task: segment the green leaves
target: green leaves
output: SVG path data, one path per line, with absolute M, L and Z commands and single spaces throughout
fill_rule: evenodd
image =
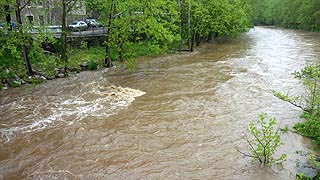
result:
M 252 157 L 260 163 L 265 166 L 272 166 L 270 165 L 280 163 L 286 160 L 286 154 L 282 154 L 279 158 L 275 158 L 274 155 L 277 149 L 282 143 L 280 137 L 279 129 L 276 128 L 276 119 L 274 118 L 269 118 L 264 112 L 263 114 L 259 114 L 259 118 L 255 121 L 251 121 L 248 128 L 248 132 L 250 133 L 250 137 L 249 138 L 246 134 L 245 139 L 249 145 L 251 151 L 251 155 L 246 155 Z
M 263 24 L 278 25 L 289 28 L 300 28 L 308 30 L 316 31 L 320 31 L 320 1 L 318 0 L 268 0 L 259 1 L 259 3 L 255 3 L 257 2 L 252 0 L 247 0 L 251 6 L 251 16 L 256 24 Z
M 240 0 L 227 1 L 223 0 L 211 0 L 207 1 L 203 0 L 181 0 L 181 16 L 180 18 L 178 2 L 169 0 L 115 0 L 115 10 L 113 20 L 113 30 L 108 44 L 112 46 L 116 46 L 120 53 L 127 50 L 119 46 L 127 41 L 136 42 L 147 40 L 157 41 L 158 45 L 165 47 L 174 44 L 180 40 L 180 36 L 179 27 L 181 18 L 182 24 L 182 39 L 189 41 L 196 32 L 199 36 L 206 37 L 211 34 L 216 33 L 220 35 L 235 35 L 246 30 L 250 27 L 249 19 L 246 11 L 247 5 Z M 89 11 L 94 10 L 98 11 L 100 16 L 100 20 L 104 21 L 104 24 L 108 24 L 108 17 L 111 1 L 95 0 L 87 3 Z M 188 20 L 189 8 L 190 6 L 190 32 L 189 29 Z

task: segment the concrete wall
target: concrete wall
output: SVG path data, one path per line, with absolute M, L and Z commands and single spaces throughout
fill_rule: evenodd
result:
M 42 25 L 61 25 L 62 8 L 60 3 L 59 5 L 59 1 L 55 0 L 37 1 L 35 0 L 30 4 L 23 9 L 22 13 L 23 23 L 28 23 L 32 20 L 33 25 L 37 26 Z M 81 20 L 85 20 L 86 18 L 86 9 L 84 5 L 84 3 L 78 3 L 76 8 L 68 14 L 67 19 L 67 25 L 71 23 L 72 21 Z M 13 22 L 15 19 L 15 17 L 13 17 Z

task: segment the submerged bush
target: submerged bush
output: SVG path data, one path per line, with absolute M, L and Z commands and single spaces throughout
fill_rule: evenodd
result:
M 307 137 L 313 138 L 318 145 L 320 145 L 320 117 L 316 116 L 313 116 L 313 115 L 309 113 L 305 113 L 303 116 L 306 120 L 302 122 L 295 124 L 294 129 L 299 133 Z
M 258 119 L 250 122 L 248 129 L 248 132 L 251 134 L 244 137 L 249 146 L 250 154 L 242 153 L 246 156 L 254 158 L 254 159 L 264 166 L 268 166 L 269 168 L 273 164 L 277 164 L 281 163 L 286 160 L 286 154 L 282 154 L 279 158 L 275 158 L 274 155 L 278 147 L 282 144 L 279 129 L 275 127 L 276 125 L 276 118 L 270 118 L 264 113 L 260 114 Z
M 294 73 L 295 77 L 303 80 L 304 85 L 306 90 L 305 94 L 297 97 L 292 98 L 279 92 L 274 92 L 274 95 L 279 98 L 290 103 L 295 106 L 302 109 L 304 112 L 302 117 L 306 120 L 299 123 L 294 126 L 295 130 L 299 133 L 305 136 L 313 138 L 320 146 L 320 65 L 318 64 L 316 65 L 309 65 L 300 71 Z M 299 104 L 298 102 L 303 102 Z

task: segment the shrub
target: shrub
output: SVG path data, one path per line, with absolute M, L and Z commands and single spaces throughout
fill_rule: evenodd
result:
M 250 154 L 242 153 L 246 156 L 252 157 L 264 166 L 268 166 L 269 167 L 273 164 L 277 164 L 282 162 L 286 160 L 286 154 L 282 154 L 279 158 L 274 158 L 274 154 L 279 146 L 282 145 L 280 137 L 279 129 L 275 128 L 276 122 L 276 118 L 268 118 L 267 114 L 263 113 L 264 114 L 259 114 L 259 119 L 255 121 L 251 121 L 249 125 L 248 130 L 250 134 L 250 137 L 246 134 L 245 139 L 249 146 L 251 152 Z
M 309 65 L 300 71 L 294 73 L 295 77 L 301 79 L 305 85 L 306 91 L 305 95 L 292 98 L 279 92 L 274 92 L 274 95 L 279 98 L 290 103 L 295 106 L 304 110 L 303 118 L 307 120 L 299 123 L 294 126 L 294 127 L 297 132 L 305 136 L 310 137 L 316 140 L 316 141 L 320 146 L 320 85 L 319 87 L 320 79 L 320 64 L 316 65 Z M 305 103 L 299 104 L 297 102 L 301 101 L 305 100 Z
M 92 60 L 88 63 L 88 70 L 97 70 L 98 66 L 97 62 L 96 62 Z

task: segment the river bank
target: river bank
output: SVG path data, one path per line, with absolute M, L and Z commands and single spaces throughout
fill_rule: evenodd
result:
M 0 152 L 0 173 L 3 179 L 35 179 L 59 177 L 67 179 L 119 179 L 129 177 L 135 179 L 293 179 L 298 172 L 313 173 L 312 169 L 306 166 L 307 158 L 305 154 L 314 153 L 312 142 L 308 139 L 291 132 L 282 135 L 283 144 L 278 153 L 286 153 L 288 160 L 280 167 L 270 169 L 262 168 L 237 152 L 236 147 L 246 151 L 246 144 L 240 136 L 245 132 L 250 120 L 256 119 L 258 113 L 265 112 L 277 119 L 280 128 L 291 128 L 295 123 L 303 121 L 300 117 L 302 111 L 274 97 L 272 90 L 288 92 L 294 96 L 304 92 L 303 83 L 291 75 L 294 71 L 302 69 L 306 63 L 317 62 L 319 55 L 320 39 L 310 33 L 279 29 L 258 27 L 235 39 L 222 39 L 214 43 L 204 44 L 197 49 L 197 53 L 167 55 L 156 58 L 142 58 L 138 61 L 135 72 L 102 70 L 89 72 L 82 72 L 73 77 L 57 79 L 41 85 L 32 90 L 20 88 L 0 92 L 1 106 L 0 131 L 1 135 Z M 35 128 L 29 128 L 33 124 L 40 124 Z
M 0 73 L 0 90 L 17 87 L 28 84 L 30 85 L 42 83 L 48 80 L 59 78 L 65 78 L 70 74 L 74 74 L 83 71 L 90 71 L 105 68 L 104 62 L 105 54 L 105 47 L 101 45 L 88 47 L 87 43 L 83 41 L 79 47 L 73 47 L 70 51 L 69 59 L 67 64 L 60 60 L 57 54 L 47 54 L 40 57 L 41 61 L 33 63 L 34 72 L 33 76 L 26 76 L 25 68 L 22 61 L 17 64 L 12 63 L 12 66 L 8 66 L 4 71 Z M 157 44 L 153 44 L 152 42 L 144 41 L 146 42 L 132 43 L 128 43 L 123 47 L 126 51 L 123 55 L 124 61 L 120 60 L 116 49 L 111 50 L 112 60 L 115 67 L 119 68 L 123 67 L 130 70 L 134 70 L 135 66 L 135 59 L 144 56 L 156 56 L 162 54 L 171 53 L 175 51 L 170 50 L 165 47 L 161 47 Z

